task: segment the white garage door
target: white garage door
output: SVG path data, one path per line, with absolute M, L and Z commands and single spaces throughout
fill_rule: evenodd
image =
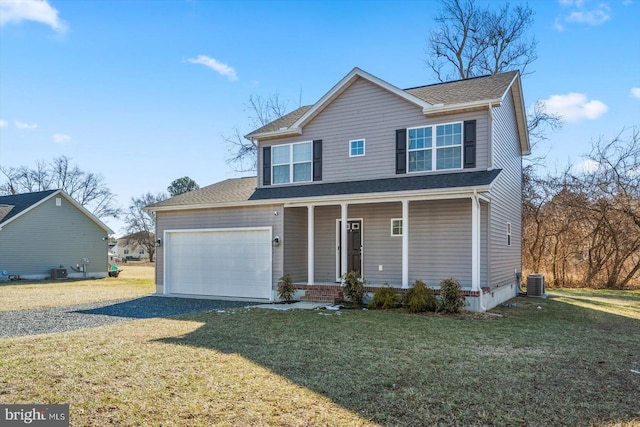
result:
M 271 299 L 272 277 L 271 228 L 243 228 L 241 229 L 220 229 L 167 231 L 165 235 L 165 293 L 229 297 Z

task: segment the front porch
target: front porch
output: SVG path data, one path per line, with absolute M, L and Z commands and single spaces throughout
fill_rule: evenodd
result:
M 341 276 L 352 270 L 360 271 L 365 282 L 366 292 L 373 293 L 377 287 L 388 285 L 402 291 L 409 289 L 416 280 L 421 280 L 437 291 L 437 286 L 442 279 L 454 277 L 461 282 L 465 296 L 472 298 L 489 291 L 489 279 L 488 198 L 477 193 L 468 191 L 460 194 L 444 194 L 391 200 L 344 201 L 319 203 L 291 203 L 284 206 L 284 233 L 282 240 L 284 255 L 284 273 L 289 273 L 299 291 L 297 296 L 306 301 L 333 302 L 342 298 Z

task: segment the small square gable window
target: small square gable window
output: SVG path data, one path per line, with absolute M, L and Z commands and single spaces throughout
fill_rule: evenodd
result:
M 349 154 L 350 157 L 355 157 L 364 156 L 365 154 L 365 140 L 363 139 L 359 139 L 357 140 L 353 140 L 349 141 L 349 145 L 350 149 Z

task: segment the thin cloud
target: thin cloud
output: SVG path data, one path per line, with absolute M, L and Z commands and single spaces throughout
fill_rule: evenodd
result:
M 602 24 L 610 19 L 609 8 L 605 5 L 600 5 L 599 9 L 588 11 L 575 11 L 569 14 L 566 18 L 566 22 L 572 22 L 585 24 L 595 26 L 601 25 Z
M 544 103 L 546 112 L 555 114 L 561 117 L 563 121 L 570 122 L 576 122 L 582 120 L 595 120 L 607 112 L 609 107 L 601 101 L 595 100 L 589 100 L 585 94 L 579 93 L 570 93 L 565 95 L 554 95 L 543 101 Z
M 579 174 L 587 174 L 592 173 L 597 171 L 601 168 L 601 164 L 591 159 L 588 159 L 581 162 L 575 164 L 571 166 L 572 171 Z
M 560 5 L 564 7 L 573 9 L 566 15 L 561 17 L 557 17 L 554 22 L 553 27 L 556 31 L 561 32 L 565 30 L 564 23 L 596 26 L 601 25 L 611 19 L 611 8 L 605 3 L 600 3 L 596 8 L 588 10 L 583 6 L 587 5 L 585 0 L 559 0 Z
M 64 144 L 70 141 L 71 139 L 70 135 L 55 133 L 57 134 L 53 134 L 53 141 L 59 144 Z
M 231 67 L 226 64 L 220 62 L 213 58 L 204 55 L 200 55 L 196 58 L 191 58 L 186 61 L 196 64 L 200 64 L 205 66 L 215 71 L 221 75 L 227 77 L 231 81 L 237 81 L 238 77 L 235 70 Z
M 49 26 L 54 30 L 60 33 L 64 33 L 67 29 L 67 25 L 59 18 L 57 9 L 53 8 L 46 0 L 0 0 L 0 27 L 10 23 L 18 24 L 24 21 L 35 21 Z
M 30 124 L 25 122 L 15 121 L 14 120 L 14 124 L 16 128 L 23 130 L 33 130 L 37 128 L 39 126 L 38 125 L 34 123 Z
M 8 126 L 8 122 L 4 120 L 1 120 L 0 118 L 0 128 L 5 127 L 7 127 Z
M 633 98 L 640 99 L 640 87 L 635 87 L 631 89 L 630 94 Z

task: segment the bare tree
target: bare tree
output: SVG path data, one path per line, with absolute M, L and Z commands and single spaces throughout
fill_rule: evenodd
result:
M 228 152 L 227 163 L 231 165 L 237 172 L 255 171 L 257 159 L 257 148 L 253 141 L 246 139 L 243 135 L 249 132 L 242 132 L 238 126 L 233 126 L 231 135 L 222 135 L 222 137 L 228 145 Z M 253 130 L 265 125 L 282 116 L 286 113 L 288 102 L 282 101 L 277 92 L 266 98 L 257 95 L 250 95 L 248 103 L 245 105 L 245 109 L 248 113 L 248 127 Z
M 115 206 L 115 196 L 107 186 L 102 175 L 81 170 L 77 165 L 72 165 L 69 158 L 65 156 L 60 156 L 47 163 L 39 161 L 33 169 L 27 166 L 11 167 L 0 167 L 6 181 L 0 184 L 0 194 L 15 194 L 42 191 L 53 189 L 62 189 L 80 204 L 99 218 L 116 217 L 120 214 L 120 209 Z
M 586 156 L 588 168 L 567 168 L 563 173 L 545 178 L 535 178 L 536 182 L 526 181 L 523 208 L 523 259 L 526 271 L 547 273 L 550 283 L 561 286 L 582 286 L 616 288 L 640 284 L 640 141 L 638 129 L 633 129 L 628 135 L 625 131 L 608 141 L 601 138 L 593 143 L 591 152 Z
M 454 79 L 465 79 L 487 74 L 494 74 L 517 69 L 524 75 L 528 66 L 537 59 L 535 38 L 528 38 L 527 33 L 533 23 L 533 11 L 527 6 L 516 6 L 512 8 L 508 2 L 497 11 L 479 7 L 474 0 L 442 0 L 443 11 L 435 18 L 436 26 L 430 34 L 427 50 L 427 64 L 438 80 L 442 82 Z
M 127 243 L 133 246 L 139 246 L 145 249 L 149 254 L 151 263 L 153 262 L 155 253 L 155 223 L 156 219 L 154 213 L 143 209 L 150 205 L 161 201 L 167 199 L 167 195 L 163 193 L 151 194 L 153 193 L 147 193 L 137 198 L 132 197 L 125 217 L 125 221 L 127 225 L 128 238 Z

